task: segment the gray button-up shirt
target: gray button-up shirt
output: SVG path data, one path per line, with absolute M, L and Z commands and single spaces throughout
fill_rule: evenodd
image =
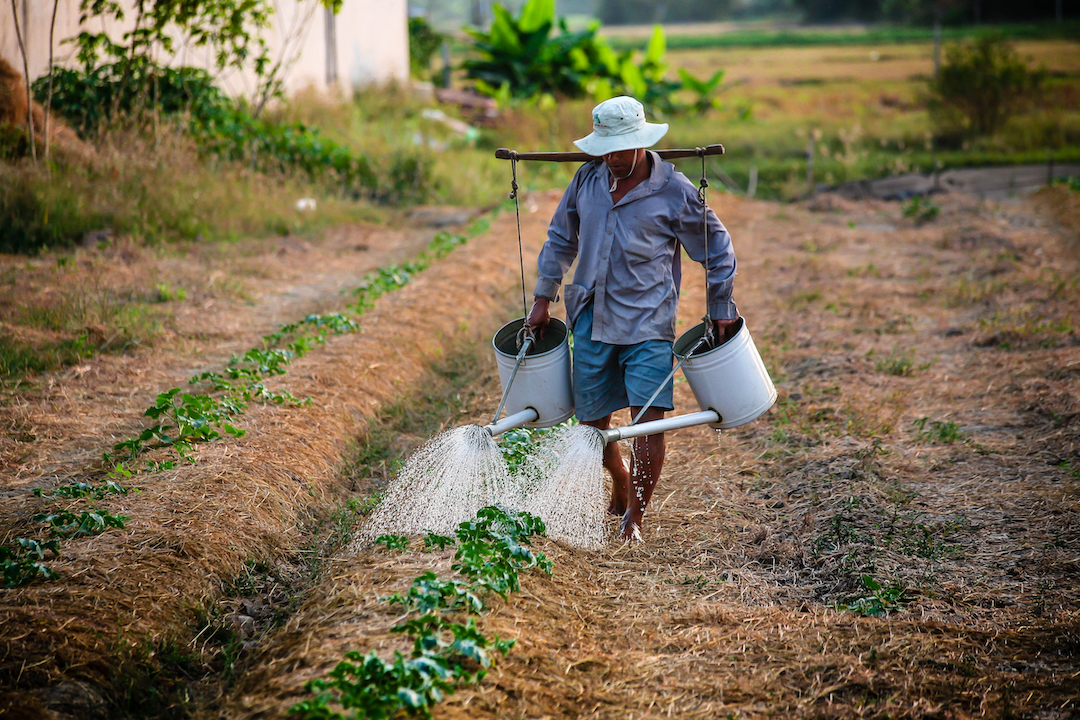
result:
M 594 300 L 592 340 L 625 346 L 652 339 L 674 341 L 681 277 L 680 244 L 694 261 L 706 264 L 702 206 L 695 186 L 672 165 L 650 151 L 652 166 L 649 178 L 629 191 L 616 205 L 612 204 L 610 175 L 601 159 L 582 165 L 565 192 L 549 226 L 548 237 L 538 257 L 539 275 L 534 294 L 540 297 L 556 298 L 562 279 L 577 256 L 578 263 L 573 282 L 565 287 L 564 293 L 570 325 L 590 299 Z M 715 319 L 732 319 L 739 316 L 732 295 L 736 261 L 729 233 L 710 208 L 707 213 L 708 239 L 709 314 Z

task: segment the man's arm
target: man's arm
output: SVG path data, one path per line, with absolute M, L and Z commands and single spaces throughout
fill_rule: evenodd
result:
M 564 277 L 578 253 L 578 241 L 579 219 L 577 208 L 577 187 L 583 168 L 575 177 L 564 193 L 549 225 L 547 238 L 538 258 L 538 277 L 534 292 L 534 303 L 526 322 L 543 335 L 550 320 L 550 303 L 556 301 Z
M 686 203 L 681 217 L 673 224 L 680 241 L 691 259 L 706 266 L 709 287 L 708 312 L 713 321 L 713 329 L 720 341 L 731 338 L 740 314 L 732 297 L 737 264 L 730 234 L 710 208 L 706 213 L 708 249 L 706 254 L 706 234 L 702 226 L 702 206 L 692 185 L 684 178 L 687 192 Z

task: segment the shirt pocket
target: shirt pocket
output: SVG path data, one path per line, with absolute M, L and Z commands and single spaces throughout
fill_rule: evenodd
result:
M 588 302 L 592 300 L 595 291 L 579 284 L 568 284 L 563 288 L 564 301 L 566 305 L 567 317 L 567 323 L 572 329 L 575 321 Z

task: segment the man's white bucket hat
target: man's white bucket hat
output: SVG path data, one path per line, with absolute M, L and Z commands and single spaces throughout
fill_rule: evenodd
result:
M 584 138 L 574 141 L 574 145 L 587 154 L 598 157 L 617 151 L 650 147 L 660 140 L 668 130 L 668 123 L 646 123 L 644 109 L 640 102 L 630 96 L 619 96 L 603 101 L 592 110 L 593 132 Z

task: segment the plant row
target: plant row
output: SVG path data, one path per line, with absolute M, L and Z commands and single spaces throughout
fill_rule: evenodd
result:
M 111 528 L 122 529 L 130 518 L 122 515 L 113 515 L 90 501 L 100 501 L 114 494 L 128 495 L 129 489 L 112 480 L 107 480 L 102 484 L 76 482 L 63 485 L 49 492 L 37 487 L 34 491 L 35 496 L 54 501 L 52 506 L 32 516 L 32 520 L 39 524 L 40 532 L 34 537 L 17 537 L 11 545 L 0 546 L 0 567 L 2 571 L 4 587 L 20 587 L 37 578 L 56 579 L 60 575 L 46 564 L 46 559 L 59 557 L 63 541 L 100 534 Z
M 295 406 L 310 403 L 310 398 L 298 399 L 286 390 L 271 390 L 266 381 L 286 373 L 288 365 L 316 345 L 324 343 L 329 335 L 355 332 L 360 325 L 345 313 L 312 314 L 263 337 L 262 346 L 230 359 L 223 373 L 206 371 L 191 378 L 189 384 L 204 392 L 185 392 L 175 387 L 158 394 L 154 403 L 142 414 L 155 422 L 134 436 L 116 443 L 103 457 L 113 479 L 129 478 L 138 473 L 165 471 L 182 462 L 194 463 L 197 446 L 226 437 L 242 438 L 246 431 L 236 424 L 250 402 Z M 101 533 L 111 528 L 123 529 L 128 517 L 115 515 L 85 502 L 78 515 L 69 508 L 56 507 L 34 515 L 33 520 L 45 524 L 47 536 L 15 538 L 11 544 L 0 545 L 4 587 L 20 587 L 38 578 L 49 580 L 60 577 L 46 562 L 59 557 L 62 541 Z M 353 317 L 362 316 L 380 296 L 404 286 L 417 273 L 468 240 L 465 236 L 440 232 L 416 259 L 376 270 L 368 275 L 353 294 L 354 302 L 347 309 Z M 102 485 L 78 482 L 47 492 L 38 488 L 33 493 L 40 498 L 79 500 L 100 500 L 111 494 L 127 494 L 129 489 L 110 478 Z M 155 457 L 140 468 L 136 464 L 148 455 Z M 470 228 L 470 232 L 483 232 L 483 223 Z
M 312 314 L 300 321 L 281 326 L 277 331 L 262 338 L 262 346 L 231 358 L 223 373 L 207 371 L 190 378 L 189 385 L 202 387 L 206 392 L 182 392 L 181 388 L 172 388 L 159 394 L 155 402 L 143 414 L 156 422 L 135 436 L 116 443 L 103 460 L 108 464 L 119 464 L 131 470 L 131 464 L 150 451 L 165 449 L 168 457 L 145 466 L 143 470 L 155 471 L 174 468 L 178 461 L 194 462 L 194 450 L 197 445 L 218 440 L 226 435 L 238 438 L 246 433 L 234 423 L 251 402 L 296 406 L 310 403 L 310 398 L 299 399 L 286 390 L 274 391 L 266 385 L 269 379 L 286 374 L 289 363 L 308 352 L 314 345 L 325 343 L 328 336 L 355 332 L 360 326 L 345 313 L 332 313 L 324 315 Z M 354 303 L 347 308 L 353 316 L 362 316 L 380 296 L 404 286 L 412 277 L 465 241 L 466 237 L 441 232 L 415 260 L 378 269 L 368 275 L 354 292 Z
M 402 606 L 406 617 L 390 629 L 412 640 L 410 655 L 395 650 L 392 660 L 383 659 L 373 651 L 365 654 L 353 650 L 324 678 L 309 682 L 304 688 L 315 696 L 291 707 L 290 714 L 305 720 L 383 719 L 396 717 L 403 713 L 430 719 L 432 707 L 464 685 L 479 683 L 492 665 L 494 652 L 506 656 L 516 641 L 495 634 L 489 637 L 478 628 L 476 618 L 486 610 L 493 595 L 506 600 L 510 593 L 520 591 L 518 571 L 536 568 L 550 575 L 553 565 L 543 554 L 530 549 L 530 538 L 546 534 L 542 520 L 525 512 L 511 514 L 493 505 L 479 510 L 475 519 L 461 524 L 453 537 L 428 534 L 422 542 L 425 552 L 457 545 L 451 568 L 458 577 L 442 578 L 430 571 L 416 577 L 407 591 L 382 598 L 383 603 Z M 406 536 L 384 535 L 374 541 L 390 550 L 407 551 L 410 543 Z

